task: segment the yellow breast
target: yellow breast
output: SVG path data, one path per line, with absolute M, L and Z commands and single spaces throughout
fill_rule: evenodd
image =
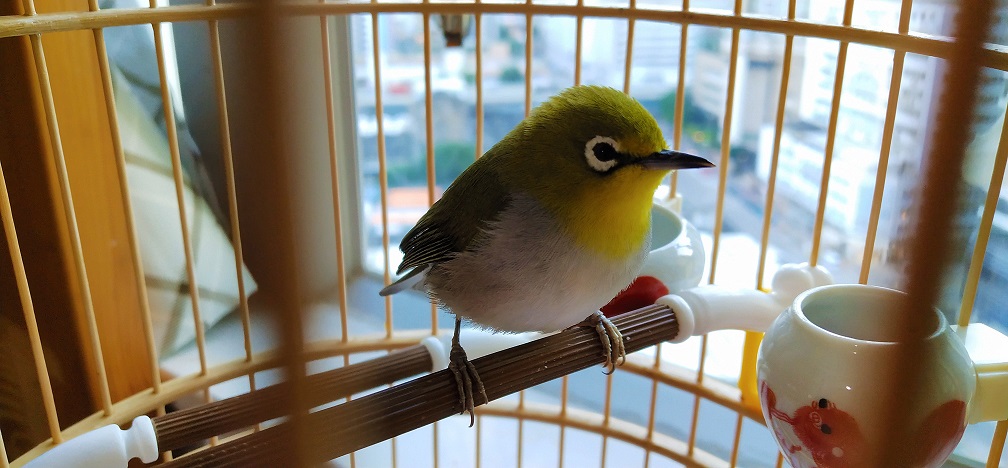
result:
M 637 254 L 647 240 L 650 227 L 650 213 L 653 194 L 665 173 L 634 168 L 628 168 L 600 182 L 568 196 L 574 198 L 557 213 L 572 236 L 579 245 L 610 259 L 619 260 Z

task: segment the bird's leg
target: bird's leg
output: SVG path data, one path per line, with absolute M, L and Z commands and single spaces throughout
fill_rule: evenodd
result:
M 461 318 L 456 317 L 454 333 L 452 340 L 452 345 L 449 356 L 449 364 L 448 369 L 453 373 L 457 386 L 461 408 L 460 414 L 468 412 L 471 418 L 470 427 L 474 425 L 474 387 L 482 398 L 481 405 L 489 401 L 483 384 L 474 366 L 468 359 L 459 341 Z
M 609 370 L 604 373 L 610 374 L 614 371 L 616 366 L 624 364 L 626 357 L 626 353 L 622 335 L 616 326 L 600 311 L 598 311 L 588 317 L 582 322 L 577 325 L 580 326 L 595 328 L 598 334 L 603 347 L 603 355 L 605 359 L 604 366 Z

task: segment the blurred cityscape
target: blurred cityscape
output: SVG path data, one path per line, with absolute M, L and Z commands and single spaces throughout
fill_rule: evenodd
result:
M 897 287 L 912 196 L 920 184 L 919 171 L 934 123 L 944 65 L 941 59 L 858 44 L 847 46 L 838 113 L 831 115 L 841 44 L 828 39 L 794 38 L 789 65 L 784 58 L 785 36 L 744 30 L 739 36 L 732 115 L 730 119 L 728 176 L 716 283 L 756 287 L 756 268 L 774 149 L 779 146 L 766 272 L 769 276 L 782 263 L 809 261 L 828 141 L 832 140 L 832 157 L 818 260 L 842 282 L 859 282 L 883 145 L 889 150 L 876 239 L 870 253 L 870 283 Z M 435 17 L 431 21 L 431 79 L 436 196 L 478 155 L 494 144 L 525 116 L 525 73 L 531 73 L 532 106 L 575 82 L 577 22 L 569 17 L 536 17 L 532 24 L 531 70 L 526 70 L 527 21 L 525 15 L 483 15 L 482 25 L 483 148 L 477 149 L 475 37 L 471 27 L 460 47 L 446 47 Z M 390 268 L 399 264 L 395 246 L 428 206 L 423 16 L 415 14 L 379 15 L 378 39 L 383 108 L 382 130 L 389 188 Z M 690 25 L 687 38 L 681 148 L 720 162 L 732 52 L 732 30 Z M 942 309 L 956 315 L 1008 101 L 1008 73 L 986 69 L 975 119 L 957 231 L 948 235 L 957 250 Z M 375 110 L 375 62 L 371 16 L 354 16 L 351 23 L 357 122 L 369 267 L 381 273 L 384 266 L 379 188 L 378 125 Z M 658 118 L 672 147 L 681 31 L 677 24 L 636 21 L 628 90 Z M 623 88 L 628 26 L 625 20 L 585 18 L 582 31 L 581 82 Z M 1008 194 L 1003 190 L 988 247 L 973 318 L 1008 332 L 1008 314 L 998 307 L 998 295 L 1008 282 Z M 707 234 L 714 230 L 719 174 L 714 170 L 682 173 L 676 179 L 685 218 Z M 916 1 L 909 16 L 909 31 L 914 34 L 949 36 L 958 1 Z M 900 22 L 900 0 L 858 0 L 851 19 L 855 27 L 896 32 Z M 844 2 L 797 0 L 797 18 L 825 24 L 842 24 Z M 782 16 L 782 2 L 756 0 L 744 2 L 744 15 Z M 1008 45 L 1008 4 L 1002 3 L 989 42 Z M 786 70 L 788 83 L 779 143 L 775 132 L 781 79 Z M 890 141 L 885 132 L 889 99 L 898 98 Z M 701 6 L 731 14 L 732 1 L 706 1 Z M 902 63 L 902 74 L 893 78 L 894 63 Z

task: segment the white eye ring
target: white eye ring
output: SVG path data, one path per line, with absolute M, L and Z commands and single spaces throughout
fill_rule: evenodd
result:
M 618 161 L 616 158 L 604 160 L 600 160 L 596 154 L 596 146 L 600 144 L 606 144 L 618 153 L 620 150 L 619 145 L 613 138 L 602 136 L 596 136 L 586 143 L 584 152 L 585 158 L 591 168 L 598 172 L 607 172 L 617 165 Z

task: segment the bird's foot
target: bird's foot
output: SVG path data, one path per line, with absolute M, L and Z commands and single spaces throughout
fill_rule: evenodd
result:
M 460 415 L 464 413 L 468 412 L 470 416 L 470 428 L 474 423 L 474 408 L 476 404 L 474 397 L 474 389 L 482 399 L 480 404 L 484 404 L 489 401 L 483 384 L 473 364 L 469 361 L 463 348 L 455 342 L 452 346 L 449 357 L 450 362 L 448 368 L 453 374 L 456 382 L 461 408 Z
M 607 368 L 606 374 L 610 374 L 614 372 L 616 366 L 624 364 L 626 357 L 626 353 L 622 335 L 612 321 L 600 312 L 596 312 L 579 324 L 581 326 L 591 327 L 596 329 L 603 347 L 603 355 L 605 359 L 603 366 Z

